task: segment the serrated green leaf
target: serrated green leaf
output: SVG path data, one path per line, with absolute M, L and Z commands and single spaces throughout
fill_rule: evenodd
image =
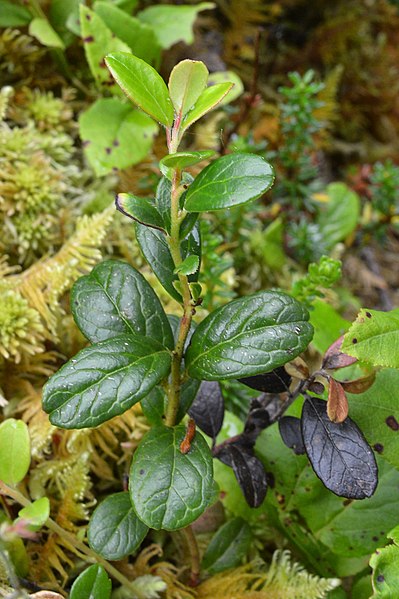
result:
M 28 506 L 23 508 L 19 511 L 19 517 L 25 520 L 29 521 L 29 526 L 30 530 L 36 531 L 40 529 L 46 522 L 49 517 L 50 513 L 50 505 L 48 497 L 43 497 L 38 499 Z
M 321 230 L 323 237 L 323 242 L 327 248 L 331 248 L 337 243 L 347 238 L 356 228 L 359 222 L 360 210 L 360 200 L 358 195 L 343 183 L 331 183 L 327 187 L 328 202 L 322 205 L 317 221 Z
M 190 255 L 186 257 L 180 265 L 174 269 L 174 272 L 184 275 L 188 275 L 193 274 L 197 272 L 199 267 L 199 256 Z
M 100 16 L 83 4 L 80 4 L 80 13 L 81 33 L 87 60 L 93 76 L 98 85 L 114 94 L 121 95 L 121 91 L 107 69 L 104 60 L 106 55 L 111 52 L 130 52 L 130 47 L 113 34 L 113 33 L 104 23 Z
M 360 428 L 367 440 L 377 453 L 399 470 L 399 370 L 384 369 L 377 373 L 374 384 L 362 394 L 348 394 L 350 415 Z
M 90 547 L 100 555 L 108 560 L 119 560 L 135 552 L 141 544 L 148 532 L 148 527 L 142 522 L 138 518 L 134 511 L 128 492 L 120 492 L 108 496 L 95 510 L 91 517 L 88 529 L 88 539 Z
M 174 114 L 173 107 L 166 84 L 156 70 L 152 68 L 149 64 L 131 54 L 123 52 L 115 52 L 106 56 L 106 63 L 112 75 L 118 84 L 130 100 L 131 100 L 145 112 L 165 126 L 169 127 L 173 124 Z
M 160 44 L 163 49 L 167 49 L 177 42 L 182 41 L 189 45 L 194 41 L 192 27 L 199 12 L 213 8 L 215 5 L 210 2 L 203 2 L 193 6 L 185 6 L 159 5 L 151 6 L 138 13 L 137 16 L 143 23 L 146 23 L 153 28 Z
M 173 428 L 163 426 L 155 427 L 147 433 L 134 453 L 130 477 L 130 494 L 138 517 L 148 526 L 155 529 L 174 530 L 187 526 L 202 514 L 214 498 L 214 489 L 212 455 L 207 444 L 201 434 L 197 431 L 187 454 L 183 454 L 180 449 L 180 445 L 186 434 L 186 426 L 179 425 Z
M 142 252 L 156 276 L 165 289 L 176 301 L 181 302 L 181 296 L 174 286 L 174 282 L 178 282 L 178 275 L 174 273 L 175 265 L 169 249 L 165 235 L 161 232 L 157 230 L 148 228 L 136 222 L 136 237 Z M 201 248 L 199 232 L 199 227 L 195 226 L 186 239 L 181 242 L 181 248 L 183 260 L 189 254 L 201 255 Z M 189 281 L 196 281 L 198 277 L 198 272 L 189 276 Z
M 190 345 L 186 353 L 185 359 L 189 375 L 195 378 L 209 380 L 218 380 L 244 377 L 268 372 L 288 362 L 305 350 L 312 338 L 313 328 L 309 323 L 309 313 L 300 303 L 282 292 L 266 291 L 235 300 L 214 311 L 201 322 L 192 336 Z
M 65 47 L 63 41 L 55 31 L 49 22 L 46 18 L 41 18 L 37 17 L 30 21 L 29 28 L 29 33 L 32 37 L 36 38 L 39 42 L 45 46 L 52 48 L 57 48 L 64 49 Z
M 124 169 L 139 162 L 146 157 L 152 146 L 153 140 L 157 133 L 158 127 L 150 117 L 115 98 L 103 98 L 98 100 L 86 111 L 81 114 L 79 119 L 80 133 L 85 153 L 91 165 L 98 176 L 103 176 L 114 170 Z
M 394 368 L 399 368 L 399 315 L 397 311 L 387 312 L 382 312 L 375 310 L 371 310 L 362 309 L 346 334 L 342 343 L 341 350 L 351 356 L 376 366 L 382 366 Z
M 209 73 L 204 63 L 200 61 L 196 61 L 187 59 L 180 62 L 172 69 L 168 84 L 170 96 L 176 113 L 181 118 L 192 108 L 205 88 L 206 87 Z
M 69 599 L 110 599 L 111 595 L 112 585 L 111 581 L 102 566 L 94 564 L 82 572 L 74 582 L 71 588 Z
M 183 132 L 190 127 L 195 122 L 207 113 L 215 108 L 221 103 L 223 99 L 233 87 L 233 83 L 228 82 L 226 83 L 222 83 L 207 87 L 202 93 L 192 109 L 187 113 L 182 122 L 181 128 Z
M 96 1 L 94 5 L 94 10 L 101 18 L 106 26 L 121 40 L 128 45 L 133 54 L 137 57 L 152 65 L 157 65 L 160 58 L 160 45 L 158 44 L 156 36 L 152 28 L 138 19 L 127 14 L 125 10 L 115 4 L 103 1 Z
M 0 480 L 7 484 L 14 485 L 22 481 L 29 469 L 31 457 L 30 456 L 30 438 L 28 428 L 24 421 L 11 418 L 4 420 L 0 425 Z
M 151 201 L 146 198 L 137 197 L 130 193 L 119 193 L 116 197 L 115 203 L 118 210 L 130 218 L 144 225 L 164 231 L 165 226 L 162 218 L 157 209 Z
M 251 529 L 247 522 L 241 518 L 235 518 L 225 523 L 213 537 L 206 550 L 202 560 L 201 569 L 205 570 L 210 574 L 215 574 L 230 568 L 237 567 L 241 563 L 243 558 L 246 554 L 252 542 L 252 534 Z
M 32 15 L 29 10 L 22 6 L 20 6 L 8 0 L 2 0 L 0 10 L 0 27 L 15 27 L 27 25 L 32 19 Z
M 108 260 L 97 265 L 89 274 L 78 279 L 72 288 L 71 303 L 73 316 L 82 333 L 93 343 L 106 340 L 124 334 L 142 335 L 158 342 L 169 348 L 173 348 L 174 344 L 173 335 L 168 319 L 158 298 L 151 287 L 140 273 L 127 263 L 116 260 Z
M 270 164 L 258 155 L 243 153 L 236 153 L 219 158 L 207 166 L 196 178 L 187 191 L 184 208 L 190 212 L 199 212 L 213 210 L 219 210 L 246 203 L 256 199 L 268 190 L 274 183 L 274 171 Z
M 49 379 L 43 390 L 43 409 L 49 414 L 51 423 L 62 428 L 77 428 L 94 427 L 124 412 L 136 403 L 164 378 L 169 375 L 171 359 L 170 353 L 161 345 L 151 339 L 136 335 L 123 335 L 95 344 L 82 350 Z
M 372 555 L 369 564 L 373 568 L 372 581 L 373 589 L 375 593 L 371 599 L 394 599 L 399 587 L 399 546 L 391 545 L 380 549 Z

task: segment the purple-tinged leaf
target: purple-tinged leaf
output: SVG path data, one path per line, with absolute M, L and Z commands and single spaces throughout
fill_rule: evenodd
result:
M 308 397 L 304 404 L 302 412 L 302 434 L 307 455 L 316 474 L 327 488 L 337 495 L 352 499 L 362 499 L 372 496 L 377 486 L 378 476 L 376 461 L 373 453 L 356 424 L 349 417 L 342 423 L 332 423 L 327 414 L 327 402 L 314 397 Z
M 280 393 L 288 390 L 292 379 L 283 366 L 281 366 L 269 372 L 249 377 L 239 378 L 238 381 L 253 389 L 267 393 Z
M 284 416 L 278 421 L 280 434 L 285 445 L 294 451 L 295 454 L 300 455 L 305 454 L 305 447 L 303 441 L 301 427 L 301 420 L 298 418 L 290 416 Z
M 219 383 L 214 381 L 203 381 L 200 386 L 197 395 L 188 412 L 190 416 L 194 419 L 198 427 L 206 434 L 215 440 L 222 426 L 224 417 L 224 402 Z
M 336 369 L 343 368 L 349 366 L 354 363 L 357 362 L 357 358 L 354 358 L 340 351 L 340 349 L 344 339 L 343 335 L 338 339 L 329 347 L 325 353 L 322 366 L 325 369 Z

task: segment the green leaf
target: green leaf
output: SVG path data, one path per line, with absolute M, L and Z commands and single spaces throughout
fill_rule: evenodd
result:
M 29 33 L 32 37 L 36 38 L 39 42 L 45 46 L 52 48 L 58 48 L 63 49 L 65 48 L 64 44 L 62 40 L 55 31 L 46 18 L 41 18 L 37 17 L 30 21 L 29 28 Z
M 97 564 L 93 564 L 79 575 L 72 585 L 69 597 L 71 599 L 110 599 L 111 595 L 112 585 L 111 581 L 103 567 Z
M 106 56 L 106 63 L 117 83 L 129 98 L 145 112 L 165 126 L 169 127 L 173 124 L 174 114 L 172 102 L 171 102 L 166 84 L 156 70 L 142 60 L 130 54 L 123 52 L 115 52 Z
M 177 42 L 182 41 L 189 45 L 193 43 L 194 39 L 192 29 L 193 25 L 198 13 L 204 10 L 212 9 L 215 5 L 210 2 L 202 2 L 194 6 L 183 6 L 161 5 L 150 6 L 136 15 L 143 23 L 147 23 L 154 31 L 162 48 L 167 49 Z
M 196 379 L 217 380 L 244 377 L 268 372 L 288 362 L 305 350 L 312 338 L 313 328 L 308 322 L 309 314 L 301 304 L 289 296 L 281 292 L 266 291 L 235 300 L 216 310 L 206 317 L 195 330 L 185 357 L 189 375 Z
M 19 518 L 29 521 L 29 526 L 30 530 L 36 531 L 40 529 L 46 522 L 49 517 L 50 513 L 50 505 L 48 497 L 43 497 L 38 499 L 28 506 L 24 508 L 19 511 Z
M 179 117 L 183 117 L 194 105 L 205 88 L 206 87 L 209 73 L 204 63 L 200 61 L 196 61 L 187 59 L 178 63 L 172 70 L 168 84 L 170 96 L 176 113 Z
M 178 169 L 182 170 L 188 167 L 195 165 L 204 160 L 211 158 L 216 153 L 212 150 L 205 150 L 207 151 L 189 152 L 182 152 L 166 155 L 160 162 L 160 170 L 164 176 L 170 179 L 172 178 L 172 169 Z
M 274 181 L 274 172 L 270 164 L 258 155 L 243 153 L 237 153 L 224 156 L 209 164 L 196 178 L 187 191 L 184 209 L 191 212 L 199 212 L 213 210 L 219 210 L 242 204 L 254 200 L 270 189 Z
M 138 19 L 129 15 L 123 10 L 115 4 L 103 1 L 97 1 L 94 5 L 94 10 L 101 18 L 106 26 L 121 40 L 128 45 L 133 54 L 137 57 L 152 65 L 157 65 L 160 58 L 160 47 L 154 32 L 151 27 L 143 23 Z
M 146 157 L 152 146 L 153 140 L 159 129 L 152 119 L 138 110 L 134 109 L 115 98 L 102 98 L 93 103 L 88 110 L 81 114 L 79 119 L 80 133 L 86 156 L 98 176 L 103 176 L 112 171 L 126 168 L 141 161 Z
M 399 368 L 399 314 L 397 310 L 389 312 L 361 309 L 355 321 L 345 335 L 341 350 L 351 356 L 376 366 L 382 366 L 395 368 Z
M 164 420 L 163 416 L 164 416 L 166 405 L 166 397 L 165 393 L 161 387 L 157 386 L 152 389 L 148 395 L 141 400 L 141 407 L 144 415 L 150 424 L 154 426 L 162 425 Z
M 220 103 L 221 106 L 228 104 L 239 98 L 244 91 L 244 86 L 242 81 L 240 77 L 233 71 L 216 71 L 218 72 L 213 72 L 209 75 L 208 84 L 212 86 L 217 84 L 224 83 L 235 84 L 230 90 L 223 98 Z
M 174 345 L 173 335 L 168 319 L 158 298 L 153 290 L 141 274 L 127 263 L 116 260 L 108 260 L 97 265 L 90 274 L 79 278 L 72 288 L 71 305 L 74 318 L 83 334 L 93 343 L 113 338 L 122 334 L 142 335 L 158 342 L 172 349 Z
M 250 547 L 253 539 L 250 526 L 241 518 L 234 518 L 223 525 L 216 533 L 209 544 L 207 548 L 202 561 L 201 568 L 205 570 L 210 574 L 215 574 L 227 569 L 239 566 Z
M 323 242 L 327 248 L 331 248 L 338 242 L 346 239 L 356 228 L 359 222 L 360 210 L 360 201 L 358 195 L 343 183 L 332 183 L 327 187 L 328 201 L 322 208 L 319 216 L 317 220 L 323 236 Z
M 202 93 L 192 109 L 187 113 L 183 120 L 181 127 L 183 132 L 187 129 L 195 122 L 222 102 L 223 99 L 233 87 L 233 83 L 227 82 L 229 83 L 222 83 L 207 87 Z
M 375 382 L 368 390 L 361 394 L 347 394 L 349 402 L 350 415 L 362 431 L 367 440 L 378 454 L 399 470 L 399 371 L 395 370 L 384 369 L 377 373 Z
M 115 203 L 118 210 L 125 215 L 134 220 L 144 225 L 164 231 L 164 223 L 162 218 L 157 209 L 151 201 L 145 198 L 135 196 L 130 193 L 119 193 L 116 197 Z
M 165 235 L 161 232 L 157 230 L 148 228 L 136 222 L 136 237 L 142 252 L 152 269 L 157 278 L 168 293 L 179 302 L 181 301 L 181 296 L 174 286 L 174 282 L 178 281 L 178 276 L 174 273 L 175 267 Z M 194 254 L 200 257 L 201 249 L 198 224 L 181 243 L 181 248 L 183 261 L 187 255 Z M 198 272 L 193 275 L 189 275 L 189 281 L 196 281 L 198 277 Z
M 15 27 L 27 25 L 32 19 L 32 15 L 29 10 L 22 6 L 16 5 L 15 3 L 8 0 L 2 0 L 0 10 L 0 27 Z
M 345 320 L 330 304 L 318 299 L 313 302 L 312 306 L 313 308 L 310 313 L 310 321 L 315 330 L 314 336 L 312 340 L 312 343 L 317 350 L 322 354 L 329 348 L 331 344 L 347 331 L 350 325 L 349 321 Z
M 111 52 L 130 52 L 130 47 L 113 34 L 113 33 L 104 23 L 100 16 L 83 4 L 80 4 L 80 13 L 81 33 L 87 60 L 92 74 L 98 85 L 112 93 L 121 95 L 121 91 L 108 71 L 104 60 L 106 55 Z
M 372 581 L 373 589 L 375 593 L 371 599 L 393 599 L 397 593 L 399 586 L 399 547 L 395 545 L 392 545 L 379 549 L 372 555 L 369 564 L 373 568 Z
M 134 511 L 128 492 L 120 492 L 108 496 L 95 510 L 91 517 L 88 529 L 88 539 L 90 547 L 100 555 L 108 560 L 119 560 L 135 552 L 141 544 L 148 532 L 148 527 L 140 521 Z
M 52 0 L 49 10 L 49 17 L 51 24 L 66 46 L 70 45 L 75 40 L 75 35 L 80 36 L 79 7 L 81 0 Z
M 139 518 L 148 526 L 155 529 L 174 530 L 187 526 L 202 514 L 214 498 L 214 489 L 212 457 L 208 446 L 201 434 L 197 431 L 191 445 L 191 449 L 184 455 L 179 447 L 186 433 L 186 426 L 179 425 L 173 428 L 163 426 L 155 427 L 147 433 L 134 453 L 130 478 L 130 491 L 135 510 Z
M 177 267 L 175 268 L 174 272 L 184 275 L 188 275 L 193 274 L 197 272 L 199 268 L 199 256 L 190 255 Z
M 30 463 L 30 440 L 28 428 L 24 421 L 10 418 L 0 423 L 0 480 L 7 484 L 14 485 L 22 481 L 29 469 Z
M 141 336 L 123 335 L 98 343 L 82 350 L 49 379 L 43 390 L 43 408 L 50 416 L 50 420 L 53 424 L 62 428 L 77 428 L 94 427 L 126 411 L 143 397 L 169 373 L 171 360 L 169 352 L 157 342 Z

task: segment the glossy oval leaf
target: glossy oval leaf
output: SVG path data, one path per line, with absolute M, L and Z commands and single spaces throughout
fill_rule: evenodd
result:
M 119 560 L 133 553 L 138 549 L 148 532 L 148 527 L 142 522 L 138 518 L 134 511 L 128 492 L 120 492 L 108 496 L 95 510 L 91 517 L 88 529 L 88 539 L 90 547 L 100 555 L 108 560 Z
M 174 115 L 173 106 L 165 83 L 157 71 L 144 61 L 128 53 L 122 52 L 114 52 L 106 57 L 105 61 L 111 73 L 120 87 L 131 100 L 145 112 L 165 126 L 170 127 L 173 123 Z
M 372 496 L 376 488 L 378 480 L 377 466 L 373 453 L 356 424 L 349 417 L 343 423 L 335 423 L 330 420 L 327 413 L 327 403 L 319 398 L 309 397 L 304 403 L 302 413 L 302 434 L 306 452 L 316 474 L 327 488 L 339 496 L 354 499 L 362 499 Z
M 168 319 L 158 298 L 143 276 L 129 264 L 118 260 L 108 260 L 94 267 L 90 274 L 82 277 L 74 284 L 71 296 L 72 313 L 77 324 L 84 335 L 93 343 L 113 338 L 122 334 L 141 335 L 159 342 L 170 348 L 174 347 L 173 334 Z
M 202 93 L 193 107 L 186 115 L 183 120 L 181 127 L 182 131 L 186 130 L 194 123 L 207 113 L 217 107 L 232 88 L 234 84 L 229 82 L 225 83 L 222 83 L 207 87 Z
M 178 169 L 182 170 L 208 159 L 215 155 L 214 150 L 204 150 L 206 151 L 188 152 L 182 152 L 166 155 L 160 162 L 160 169 L 163 175 L 171 180 L 173 172 L 172 169 Z
M 239 566 L 248 551 L 253 540 L 252 532 L 250 526 L 241 518 L 234 518 L 223 525 L 216 533 L 213 537 L 206 550 L 201 565 L 201 569 L 205 570 L 210 574 L 215 574 L 222 571 Z
M 235 300 L 214 311 L 200 323 L 193 335 L 185 359 L 189 374 L 194 378 L 209 380 L 218 380 L 245 377 L 264 373 L 287 363 L 303 351 L 312 339 L 313 329 L 308 321 L 309 315 L 305 307 L 291 297 L 281 292 L 266 291 Z
M 170 353 L 160 344 L 148 338 L 130 335 L 123 335 L 98 343 L 82 350 L 49 379 L 43 390 L 43 409 L 48 413 L 53 424 L 62 428 L 77 428 L 94 427 L 118 415 L 123 413 L 143 397 L 169 373 L 171 360 Z
M 163 425 L 164 417 L 167 401 L 166 395 L 162 387 L 156 386 L 141 400 L 141 407 L 144 415 L 148 421 L 153 426 Z
M 172 69 L 168 84 L 170 96 L 176 113 L 181 118 L 191 109 L 205 88 L 206 87 L 209 73 L 208 70 L 203 62 L 186 59 L 180 62 Z
M 30 450 L 31 448 L 28 428 L 24 421 L 10 418 L 0 423 L 0 480 L 7 484 L 14 485 L 22 481 L 29 469 L 31 459 Z
M 241 153 L 237 153 L 224 156 L 216 160 L 206 167 L 196 178 L 187 191 L 184 208 L 190 212 L 196 212 L 220 210 L 243 204 L 258 198 L 272 186 L 274 181 L 274 171 L 270 164 L 258 155 Z
M 156 207 L 146 198 L 138 197 L 130 193 L 120 193 L 116 195 L 115 203 L 117 208 L 122 214 L 146 226 L 164 231 L 164 223 L 162 218 Z
M 92 104 L 89 109 L 82 113 L 79 118 L 80 137 L 81 137 L 85 155 L 98 176 L 103 176 L 113 171 L 126 168 L 141 161 L 146 157 L 152 146 L 154 138 L 158 131 L 158 126 L 149 116 L 116 98 L 101 98 Z
M 197 431 L 187 454 L 183 454 L 180 449 L 180 445 L 186 434 L 186 427 L 181 424 L 173 428 L 162 426 L 153 428 L 143 439 L 134 453 L 130 476 L 130 492 L 135 511 L 140 519 L 148 526 L 155 529 L 174 530 L 187 526 L 201 515 L 213 500 L 214 490 L 212 457 L 208 446 L 201 434 Z
M 178 276 L 175 272 L 175 265 L 165 235 L 161 232 L 157 230 L 148 228 L 136 222 L 136 237 L 141 250 L 144 256 L 151 267 L 154 273 L 164 288 L 176 301 L 181 302 L 181 296 L 172 283 L 178 281 Z M 198 225 L 196 225 L 181 243 L 181 251 L 183 260 L 190 254 L 200 257 L 201 253 L 201 245 Z M 198 268 L 195 273 L 189 276 L 189 281 L 196 281 L 198 278 Z
M 353 357 L 371 364 L 375 366 L 382 366 L 395 368 L 399 368 L 399 314 L 397 310 L 386 312 L 368 309 L 362 309 L 346 334 L 342 344 L 341 349 Z
M 111 595 L 112 585 L 111 581 L 103 567 L 98 564 L 94 564 L 82 572 L 74 582 L 71 588 L 69 599 L 110 599 Z
M 203 432 L 215 440 L 220 431 L 223 423 L 224 415 L 224 401 L 219 384 L 217 381 L 203 381 L 200 386 L 195 398 L 188 412 L 191 417 L 195 420 L 196 425 L 200 427 Z

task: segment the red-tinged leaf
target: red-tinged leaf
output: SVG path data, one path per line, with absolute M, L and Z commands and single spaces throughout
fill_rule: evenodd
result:
M 340 349 L 344 339 L 344 335 L 343 335 L 333 343 L 327 350 L 324 356 L 322 368 L 327 369 L 336 369 L 343 368 L 349 366 L 357 361 L 357 358 L 354 358 L 340 351 Z
M 327 405 L 327 413 L 330 420 L 335 423 L 341 423 L 347 418 L 349 409 L 348 402 L 345 392 L 341 384 L 331 377 L 329 383 L 329 391 Z
M 372 373 L 364 377 L 355 380 L 349 381 L 341 381 L 341 385 L 346 392 L 356 394 L 360 394 L 364 392 L 370 388 L 374 384 L 376 376 L 376 372 L 372 372 Z

